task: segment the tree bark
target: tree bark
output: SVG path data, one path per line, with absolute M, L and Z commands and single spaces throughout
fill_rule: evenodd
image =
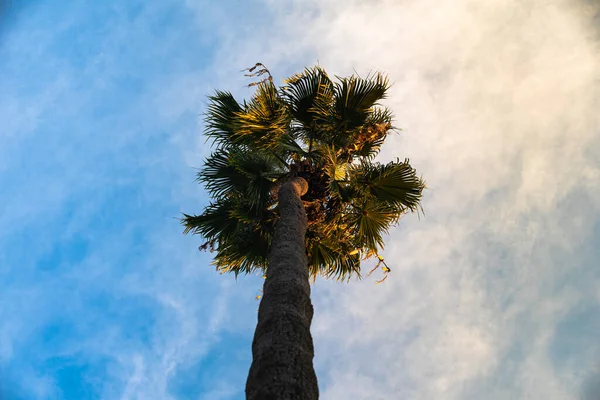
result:
M 276 225 L 269 256 L 268 269 L 258 313 L 258 321 L 252 345 L 253 360 L 246 385 L 246 400 L 318 400 L 318 388 L 316 375 L 313 366 L 314 349 L 310 328 L 313 315 L 313 308 L 310 298 L 310 290 L 305 241 L 307 219 L 301 196 L 307 192 L 308 184 L 303 178 L 295 178 L 281 185 L 278 195 L 280 219 Z

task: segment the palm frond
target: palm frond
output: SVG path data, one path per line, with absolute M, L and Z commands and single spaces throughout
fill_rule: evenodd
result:
M 236 276 L 241 273 L 251 273 L 258 269 L 266 270 L 267 264 L 267 256 L 271 240 L 271 235 L 257 229 L 251 225 L 247 225 L 242 229 L 237 232 L 235 236 L 221 244 L 218 248 L 213 263 L 219 272 L 233 272 Z
M 329 116 L 333 102 L 334 87 L 333 83 L 325 71 L 321 67 L 317 67 L 307 68 L 303 73 L 297 74 L 286 80 L 287 85 L 283 89 L 287 99 L 293 117 L 298 121 L 312 134 L 319 133 L 315 130 L 317 121 L 323 116 Z
M 237 119 L 237 115 L 242 109 L 238 102 L 234 98 L 230 92 L 222 91 L 217 90 L 214 95 L 208 96 L 209 102 L 204 116 L 205 128 L 204 132 L 207 137 L 220 146 L 229 146 L 233 143 L 235 135 L 235 128 Z
M 303 199 L 307 216 L 306 247 L 310 275 L 338 279 L 360 276 L 361 261 L 378 255 L 384 244 L 383 237 L 405 212 L 419 210 L 425 184 L 406 160 L 382 164 L 372 161 L 390 132 L 394 131 L 392 111 L 378 103 L 385 98 L 390 85 L 386 76 L 379 73 L 362 78 L 353 76 L 332 81 L 321 67 L 308 68 L 287 80 L 282 88 L 276 87 L 269 71 L 260 63 L 247 70 L 248 76 L 261 79 L 251 84 L 256 90 L 249 100 L 238 103 L 229 92 L 217 91 L 210 97 L 205 116 L 205 134 L 218 147 L 205 161 L 196 178 L 204 185 L 213 200 L 200 215 L 183 214 L 184 233 L 198 234 L 207 241 L 199 248 L 215 251 L 214 264 L 220 272 L 247 273 L 267 268 L 267 257 L 274 230 L 279 219 L 277 203 L 277 187 L 287 179 L 297 176 L 307 180 L 310 189 Z
M 310 158 L 311 156 L 309 149 L 302 145 L 294 138 L 299 135 L 293 134 L 298 132 L 289 131 L 291 132 L 285 134 L 280 137 L 278 148 L 285 156 L 291 158 L 295 161 L 298 161 L 304 158 Z
M 338 155 L 333 147 L 328 147 L 322 146 L 321 151 L 323 152 L 324 170 L 328 178 L 328 190 L 331 196 L 342 199 L 342 187 L 347 179 L 348 163 L 338 160 Z
M 243 193 L 249 182 L 248 177 L 238 170 L 232 161 L 232 157 L 231 152 L 221 149 L 219 149 L 205 159 L 203 168 L 197 174 L 197 181 L 204 183 L 207 190 L 213 198 L 219 198 L 234 192 L 239 194 Z
M 358 129 L 358 133 L 353 137 L 351 143 L 348 144 L 353 157 L 364 157 L 368 159 L 373 159 L 378 153 L 389 133 L 395 129 L 392 125 L 393 114 L 388 108 L 382 107 L 376 107 L 369 112 L 364 124 Z
M 195 216 L 184 214 L 182 222 L 185 228 L 184 233 L 198 234 L 211 243 L 211 251 L 216 250 L 214 263 L 219 271 L 224 272 L 244 273 L 251 272 L 257 268 L 265 268 L 268 251 L 272 235 L 274 213 L 267 210 L 258 210 L 242 200 L 229 198 L 209 205 L 201 215 Z
M 280 137 L 286 134 L 290 121 L 290 114 L 286 106 L 273 83 L 269 81 L 258 84 L 256 92 L 245 106 L 244 109 L 237 114 L 239 124 L 236 130 L 236 134 L 240 143 L 248 144 L 252 147 L 259 149 L 277 149 Z
M 330 239 L 322 239 L 314 241 L 307 242 L 307 251 L 309 259 L 309 264 L 310 274 L 314 276 L 320 274 L 328 278 L 332 278 L 338 280 L 343 280 L 348 279 L 352 276 L 360 277 L 360 256 L 357 254 L 352 254 L 347 245 L 345 246 L 340 242 L 336 242 Z
M 206 159 L 204 166 L 197 174 L 197 179 L 205 184 L 212 197 L 216 198 L 233 195 L 244 196 L 255 207 L 261 208 L 266 204 L 277 179 L 286 173 L 275 161 L 273 155 L 260 151 L 250 151 L 231 148 L 227 151 L 219 149 Z
M 225 241 L 233 235 L 239 228 L 240 221 L 231 214 L 235 202 L 231 199 L 226 198 L 209 204 L 201 215 L 192 215 L 184 214 L 181 221 L 184 228 L 184 233 L 188 233 L 197 234 L 208 240 L 215 239 L 219 239 L 219 241 Z
M 378 102 L 386 97 L 386 93 L 390 86 L 388 78 L 380 72 L 372 76 L 368 76 L 364 79 L 356 76 L 345 78 L 338 78 L 338 82 L 335 83 L 335 110 L 338 121 L 339 128 L 343 130 L 351 130 L 360 127 L 365 123 L 370 111 Z
M 403 210 L 418 211 L 423 191 L 426 186 L 424 181 L 416 174 L 416 170 L 411 166 L 407 158 L 404 162 L 396 161 L 385 164 L 364 162 L 358 165 L 353 166 L 351 170 L 351 180 L 355 182 L 357 186 L 370 194 L 374 199 L 399 208 Z
M 378 248 L 383 248 L 384 244 L 383 240 L 383 236 L 398 217 L 398 211 L 392 207 L 372 201 L 366 201 L 361 204 L 355 204 L 353 209 L 346 217 L 348 225 L 359 242 L 364 243 L 364 247 L 375 252 Z
M 267 204 L 272 194 L 276 180 L 287 173 L 278 164 L 274 156 L 268 153 L 258 151 L 252 152 L 248 151 L 235 153 L 231 160 L 231 165 L 238 171 L 246 177 L 247 181 L 244 192 L 244 197 L 253 207 L 264 208 Z

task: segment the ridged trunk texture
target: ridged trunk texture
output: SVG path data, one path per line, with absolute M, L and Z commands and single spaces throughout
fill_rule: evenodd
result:
M 276 225 L 269 256 L 268 269 L 258 313 L 258 321 L 252 346 L 253 360 L 246 385 L 246 400 L 318 400 L 318 388 L 316 375 L 313 366 L 314 349 L 310 328 L 313 315 L 313 308 L 310 298 L 310 290 L 305 241 L 307 219 L 301 196 L 306 193 L 309 184 L 302 178 L 295 178 L 280 186 L 278 197 L 280 219 Z

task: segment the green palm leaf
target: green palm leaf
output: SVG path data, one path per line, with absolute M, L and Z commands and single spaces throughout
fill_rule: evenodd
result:
M 281 137 L 287 133 L 290 122 L 290 114 L 285 104 L 281 98 L 275 86 L 269 81 L 257 84 L 257 89 L 255 93 L 243 110 L 237 113 L 237 123 L 235 132 L 239 143 L 248 145 L 257 149 L 266 149 L 277 150 Z
M 349 164 L 345 162 L 341 162 L 338 158 L 338 155 L 333 147 L 322 147 L 321 150 L 323 155 L 324 165 L 324 170 L 328 177 L 328 188 L 330 195 L 339 199 L 342 199 L 343 186 L 346 181 Z
M 182 222 L 185 227 L 184 232 L 199 234 L 209 241 L 212 249 L 216 249 L 217 253 L 214 263 L 221 272 L 248 272 L 257 267 L 264 268 L 269 244 L 271 239 L 275 216 L 273 212 L 268 210 L 259 210 L 241 199 L 234 199 L 230 198 L 220 202 L 210 204 L 201 215 L 195 216 L 185 214 Z
M 287 84 L 284 89 L 292 116 L 304 126 L 310 136 L 318 133 L 317 124 L 324 116 L 329 118 L 331 107 L 333 101 L 334 87 L 332 82 L 324 70 L 320 67 L 306 68 L 303 73 L 295 75 L 287 80 Z
M 354 209 L 347 215 L 346 220 L 349 227 L 360 243 L 364 243 L 364 247 L 375 252 L 379 248 L 383 248 L 384 244 L 383 239 L 383 235 L 388 232 L 389 227 L 398 219 L 398 212 L 393 207 L 370 200 L 358 205 L 354 205 Z
M 218 150 L 206 159 L 204 168 L 197 175 L 197 179 L 205 184 L 210 194 L 216 198 L 231 194 L 242 195 L 255 207 L 263 207 L 267 202 L 276 180 L 286 173 L 277 164 L 274 157 L 268 153 L 259 151 L 251 152 L 252 151 L 230 149 L 230 151 Z
M 377 155 L 387 136 L 394 129 L 392 125 L 393 114 L 389 109 L 382 107 L 376 107 L 369 112 L 364 124 L 358 131 L 356 135 L 352 137 L 352 141 L 349 145 L 353 157 L 364 157 L 369 159 L 373 159 Z
M 354 275 L 360 277 L 360 256 L 356 253 L 351 255 L 351 250 L 347 246 L 343 246 L 330 239 L 322 239 L 307 243 L 307 254 L 308 252 L 310 274 L 313 276 L 320 274 L 328 278 L 332 278 L 342 280 Z
M 379 201 L 394 206 L 403 210 L 417 211 L 419 208 L 423 190 L 425 187 L 425 183 L 421 178 L 417 176 L 415 169 L 410 166 L 408 158 L 403 162 L 396 161 L 385 164 L 364 162 L 353 167 L 351 171 L 352 178 L 364 192 L 369 194 Z
M 244 193 L 245 198 L 253 207 L 262 208 L 266 206 L 270 199 L 277 180 L 287 172 L 279 166 L 275 157 L 268 153 L 260 152 L 249 152 L 243 152 L 235 153 L 231 160 L 233 167 L 247 178 L 247 182 Z
M 235 136 L 235 127 L 237 123 L 237 114 L 243 110 L 231 93 L 217 90 L 215 94 L 209 97 L 209 101 L 204 120 L 205 124 L 205 128 L 204 132 L 207 137 L 220 146 L 229 146 L 233 143 Z
M 379 73 L 364 79 L 354 76 L 347 78 L 338 78 L 340 82 L 336 82 L 334 90 L 335 94 L 335 112 L 339 122 L 341 129 L 346 130 L 356 129 L 364 124 L 369 114 L 369 112 L 378 102 L 386 97 L 386 93 L 390 86 L 387 77 Z
M 188 233 L 199 234 L 208 240 L 217 239 L 221 241 L 227 241 L 239 228 L 240 221 L 231 214 L 235 201 L 231 199 L 220 199 L 220 201 L 214 202 L 207 206 L 201 215 L 189 215 L 185 214 L 182 223 L 184 226 L 184 233 Z
M 197 180 L 205 184 L 206 188 L 213 198 L 219 198 L 234 192 L 238 194 L 242 194 L 251 180 L 235 167 L 232 161 L 232 156 L 230 152 L 221 149 L 208 156 L 204 163 L 204 168 L 197 173 Z
M 213 263 L 220 272 L 233 272 L 236 276 L 241 273 L 250 273 L 258 268 L 262 269 L 266 269 L 267 265 L 267 256 L 272 236 L 249 225 L 236 232 L 234 236 L 218 247 Z

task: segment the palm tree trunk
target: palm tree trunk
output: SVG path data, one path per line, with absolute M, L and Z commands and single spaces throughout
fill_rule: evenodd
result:
M 258 321 L 252 346 L 253 360 L 246 385 L 246 400 L 318 400 L 318 387 L 313 365 L 314 350 L 310 327 L 313 315 L 313 308 L 310 298 L 310 290 L 305 241 L 307 219 L 301 196 L 306 193 L 309 184 L 302 178 L 295 178 L 280 186 L 278 197 L 280 219 L 276 225 L 270 251 L 268 268 L 258 315 Z

